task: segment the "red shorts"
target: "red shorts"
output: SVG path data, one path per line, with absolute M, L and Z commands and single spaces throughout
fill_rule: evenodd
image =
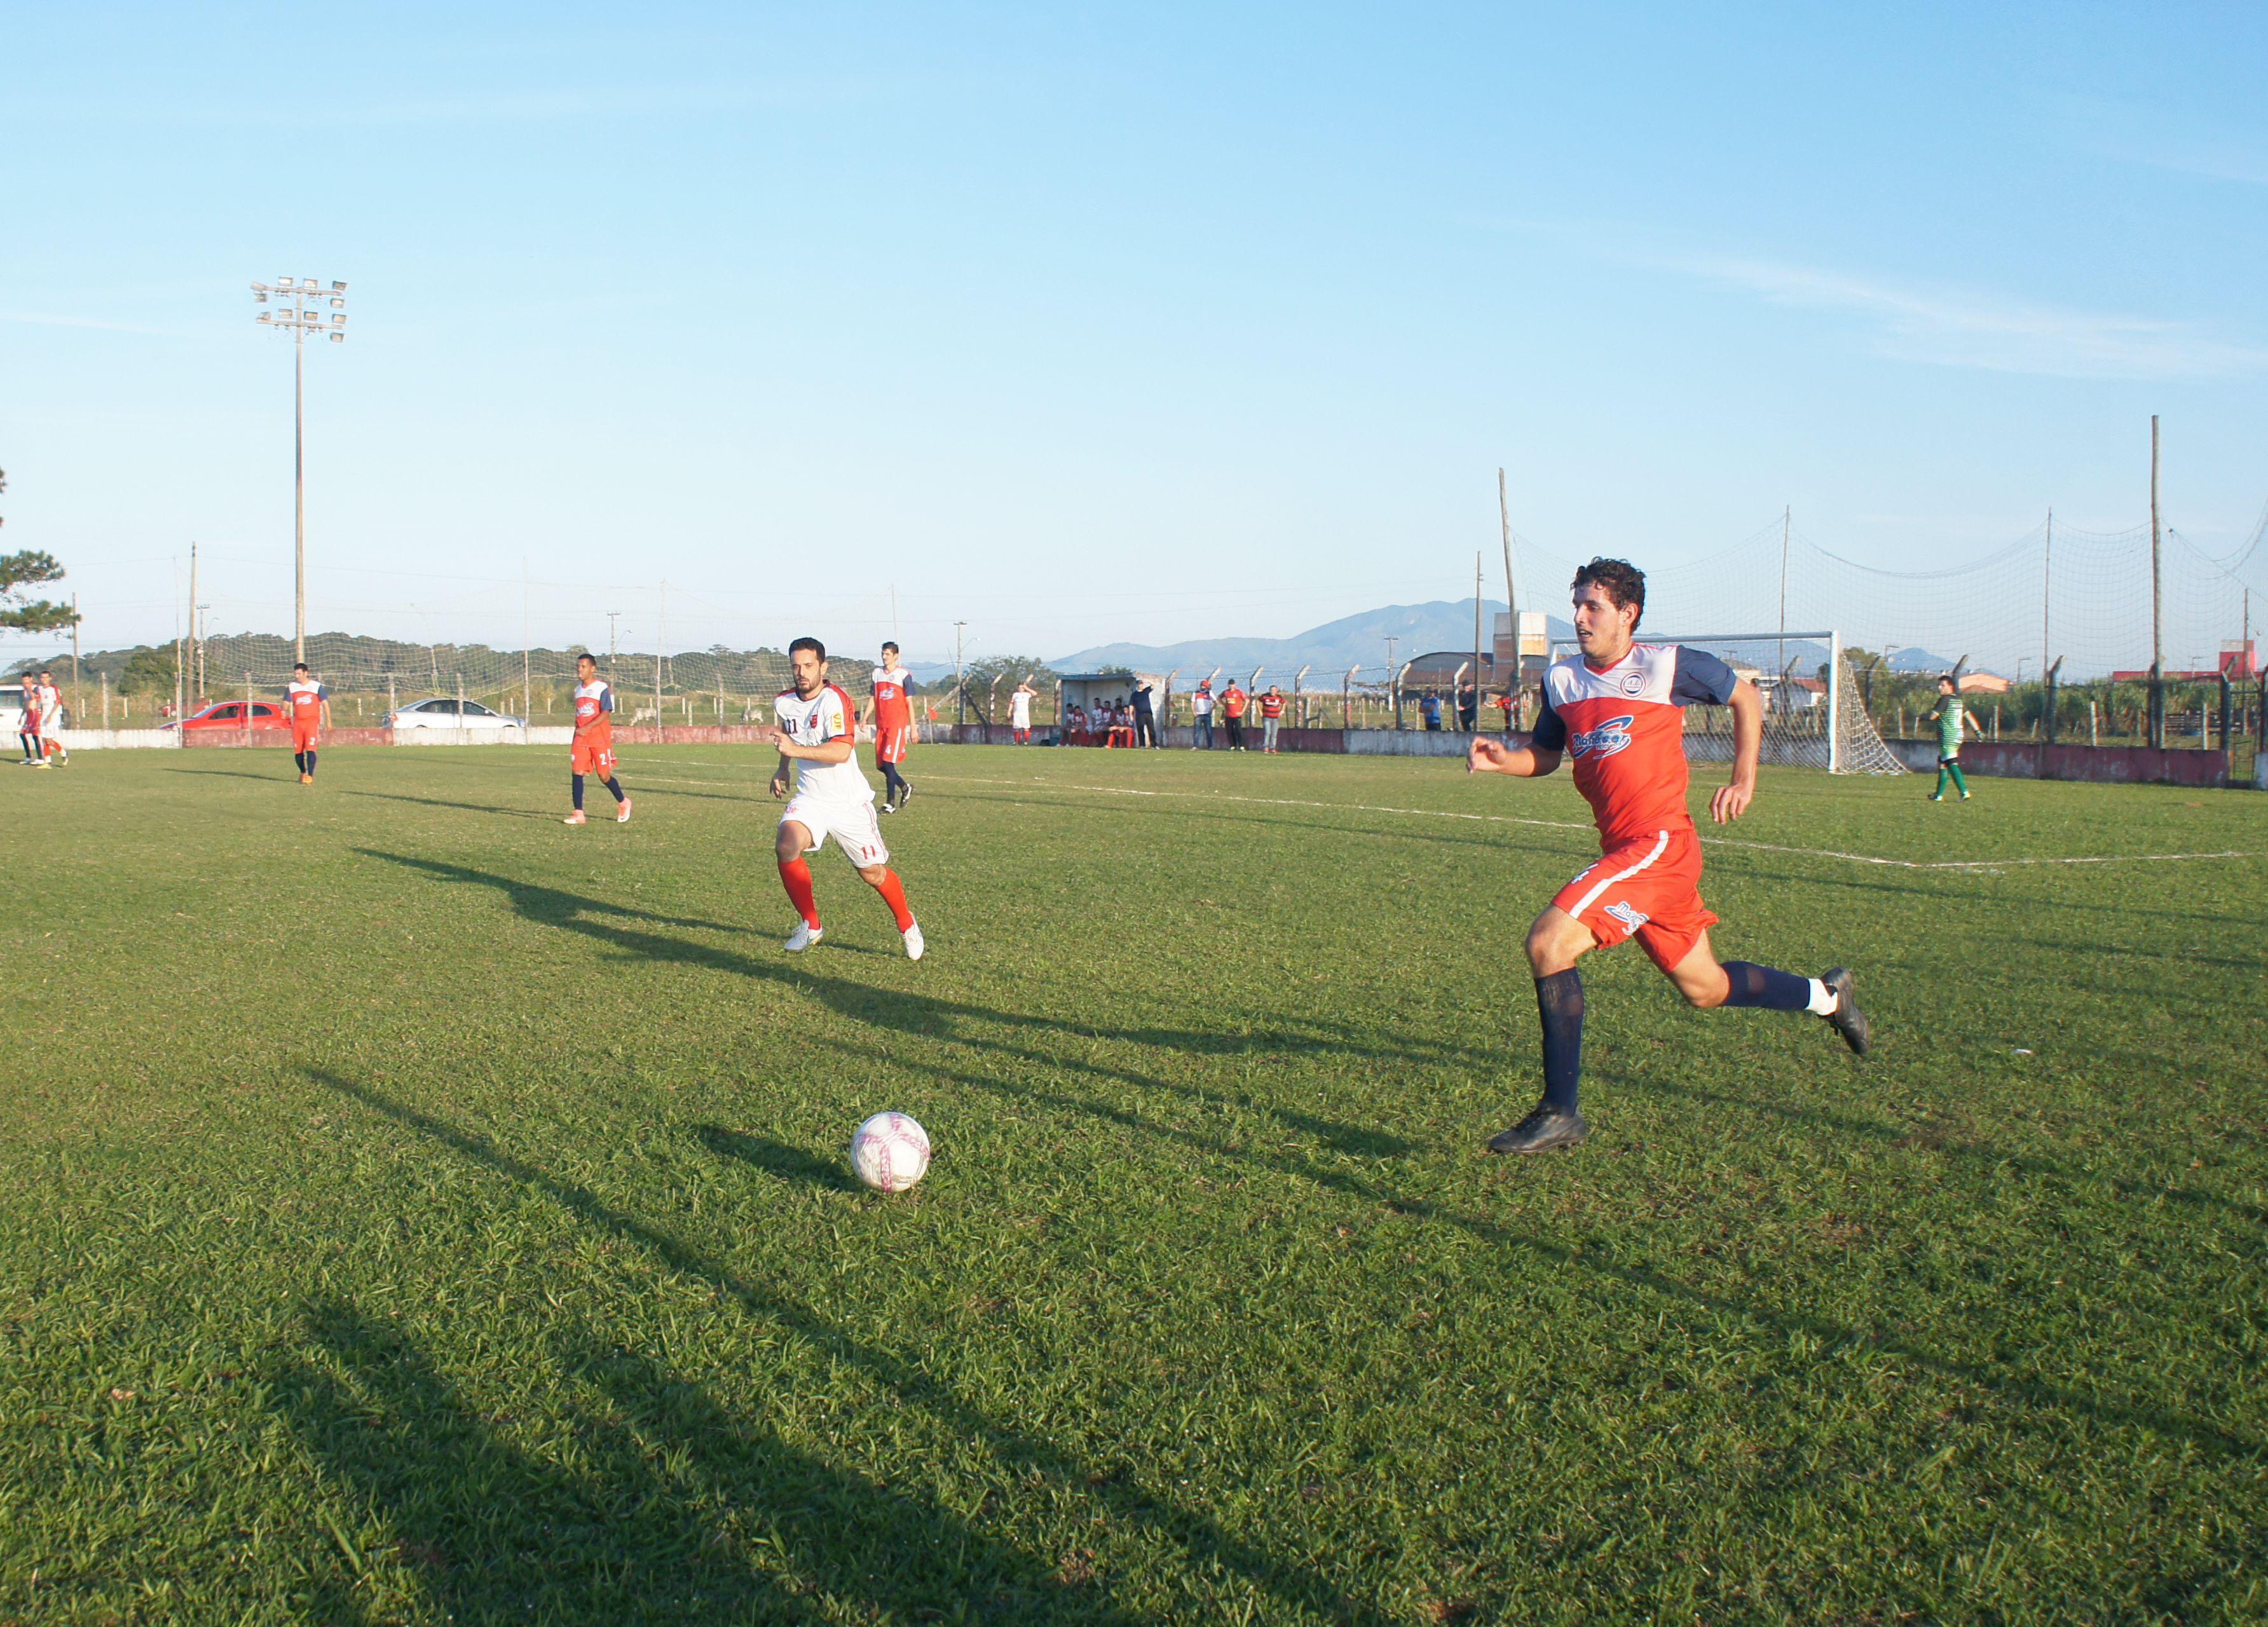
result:
M 875 740 L 876 762 L 895 763 L 904 762 L 914 733 L 910 725 L 877 727 Z
M 617 761 L 609 742 L 602 743 L 577 740 L 571 745 L 571 770 L 577 775 L 595 774 L 603 779 L 613 777 Z
M 1704 905 L 1697 887 L 1703 864 L 1697 833 L 1690 827 L 1623 839 L 1604 849 L 1601 858 L 1569 882 L 1553 899 L 1553 904 L 1585 924 L 1600 947 L 1611 946 L 1635 934 L 1646 955 L 1666 973 L 1683 959 L 1706 929 L 1719 919 Z
M 317 748 L 319 725 L 314 724 L 303 725 L 295 721 L 292 725 L 292 741 L 295 753 L 302 753 Z

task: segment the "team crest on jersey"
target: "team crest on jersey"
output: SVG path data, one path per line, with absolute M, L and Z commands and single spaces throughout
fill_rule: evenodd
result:
M 1603 722 L 1594 729 L 1572 733 L 1569 742 L 1569 748 L 1573 755 L 1580 758 L 1587 755 L 1602 757 L 1620 752 L 1631 744 L 1630 728 L 1635 715 L 1626 714 Z
M 1633 931 L 1648 922 L 1649 917 L 1626 902 L 1617 902 L 1606 906 L 1605 913 L 1624 924 L 1626 928 Z

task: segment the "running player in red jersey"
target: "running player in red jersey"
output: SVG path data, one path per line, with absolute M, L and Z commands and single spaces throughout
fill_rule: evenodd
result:
M 776 697 L 777 726 L 770 731 L 781 758 L 770 786 L 775 798 L 786 796 L 792 768 L 796 787 L 779 823 L 775 850 L 782 882 L 800 918 L 784 946 L 791 952 L 803 952 L 822 938 L 806 855 L 833 835 L 865 881 L 874 887 L 891 909 L 909 957 L 918 961 L 924 953 L 924 939 L 906 900 L 899 878 L 887 867 L 888 851 L 880 836 L 872 788 L 855 758 L 855 708 L 843 689 L 827 681 L 825 646 L 815 638 L 802 637 L 788 646 L 793 687 Z
M 299 784 L 313 784 L 320 728 L 328 724 L 327 688 L 313 681 L 306 663 L 296 663 L 286 692 L 287 709 L 291 720 L 295 763 L 299 770 Z
M 610 686 L 599 677 L 594 657 L 585 652 L 577 658 L 578 685 L 574 692 L 575 722 L 571 750 L 571 783 L 572 811 L 563 822 L 577 826 L 587 822 L 584 808 L 585 775 L 596 774 L 618 803 L 617 822 L 626 822 L 631 816 L 632 805 L 615 777 L 616 762 L 611 741 L 611 718 L 615 704 Z
M 881 813 L 895 813 L 909 800 L 913 788 L 899 771 L 915 733 L 909 695 L 911 674 L 901 665 L 899 645 L 891 641 L 881 646 L 881 659 L 873 672 L 872 720 L 876 729 L 875 746 L 876 764 L 887 782 Z
M 1594 808 L 1603 857 L 1568 883 L 1531 925 L 1527 942 L 1543 1030 L 1543 1099 L 1520 1123 L 1488 1142 L 1491 1152 L 1532 1152 L 1580 1144 L 1589 1132 L 1577 1108 L 1585 999 L 1576 961 L 1584 953 L 1632 937 L 1692 1007 L 1751 1006 L 1812 1012 L 1824 1019 L 1859 1055 L 1869 1048 L 1869 1024 L 1852 1000 L 1851 972 L 1840 967 L 1814 979 L 1744 961 L 1718 962 L 1707 931 L 1716 921 L 1697 890 L 1702 865 L 1697 833 L 1685 806 L 1689 775 L 1681 738 L 1685 704 L 1728 704 L 1734 718 L 1734 760 L 1730 783 L 1712 796 L 1711 816 L 1719 825 L 1739 818 L 1755 794 L 1763 705 L 1756 689 L 1715 657 L 1681 646 L 1636 644 L 1632 637 L 1644 607 L 1644 575 L 1624 561 L 1594 559 L 1573 579 L 1574 625 L 1581 654 L 1553 664 L 1543 678 L 1543 704 L 1528 747 L 1516 748 L 1476 734 L 1469 750 L 1469 769 L 1523 777 L 1548 775 L 1572 755 L 1575 785 Z

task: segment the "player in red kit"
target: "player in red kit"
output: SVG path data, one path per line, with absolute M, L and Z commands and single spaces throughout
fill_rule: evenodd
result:
M 913 788 L 900 771 L 915 733 L 909 694 L 913 676 L 900 663 L 899 645 L 891 641 L 881 645 L 881 659 L 873 672 L 872 720 L 875 728 L 875 754 L 877 767 L 885 777 L 886 790 L 881 812 L 895 813 L 909 800 Z
M 855 757 L 855 708 L 843 689 L 827 681 L 825 648 L 816 638 L 803 637 L 788 646 L 793 686 L 774 702 L 777 725 L 770 732 L 781 756 L 770 786 L 775 798 L 787 795 L 792 769 L 795 789 L 779 823 L 775 850 L 783 884 L 800 918 L 784 946 L 791 952 L 805 951 L 823 937 L 806 853 L 817 850 L 832 835 L 858 872 L 891 909 L 909 959 L 920 960 L 925 944 L 880 834 L 873 791 Z
M 1752 1006 L 1811 1012 L 1823 1018 L 1857 1054 L 1869 1049 L 1869 1024 L 1852 999 L 1851 973 L 1840 967 L 1814 979 L 1744 961 L 1718 962 L 1707 931 L 1716 921 L 1697 890 L 1702 865 L 1697 833 L 1685 806 L 1689 775 L 1681 737 L 1686 704 L 1727 704 L 1734 716 L 1734 762 L 1730 783 L 1713 793 L 1710 812 L 1719 825 L 1739 818 L 1755 794 L 1763 706 L 1757 690 L 1714 656 L 1679 646 L 1636 644 L 1632 637 L 1644 607 L 1644 575 L 1624 561 L 1594 559 L 1573 579 L 1574 625 L 1581 654 L 1553 664 L 1543 678 L 1543 704 L 1528 747 L 1517 748 L 1476 735 L 1469 751 L 1469 769 L 1526 777 L 1550 774 L 1571 755 L 1576 787 L 1594 808 L 1603 857 L 1569 882 L 1530 927 L 1527 943 L 1543 1031 L 1543 1100 L 1522 1121 L 1487 1143 L 1491 1152 L 1531 1152 L 1580 1144 L 1589 1132 L 1577 1108 L 1585 999 L 1576 961 L 1594 947 L 1612 946 L 1631 936 L 1693 1007 Z
M 585 652 L 577 658 L 578 685 L 574 692 L 575 721 L 571 749 L 571 784 L 572 811 L 563 822 L 577 826 L 587 822 L 584 808 L 585 775 L 596 774 L 618 803 L 617 822 L 626 822 L 631 817 L 632 805 L 615 776 L 616 760 L 612 749 L 611 717 L 615 705 L 610 686 L 599 677 L 593 656 Z
M 313 784 L 320 728 L 328 724 L 328 689 L 312 680 L 307 665 L 299 662 L 293 667 L 293 677 L 286 690 L 286 704 L 291 721 L 295 762 L 299 771 L 299 784 Z

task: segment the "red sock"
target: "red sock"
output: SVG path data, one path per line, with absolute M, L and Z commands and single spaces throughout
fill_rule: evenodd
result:
M 820 925 L 816 909 L 812 877 L 806 861 L 799 857 L 791 861 L 781 861 L 778 865 L 781 879 L 792 902 L 807 924 L 815 929 Z
M 902 932 L 915 924 L 915 919 L 907 903 L 901 881 L 894 872 L 885 869 L 880 881 L 874 883 L 876 889 L 893 911 L 898 929 Z

